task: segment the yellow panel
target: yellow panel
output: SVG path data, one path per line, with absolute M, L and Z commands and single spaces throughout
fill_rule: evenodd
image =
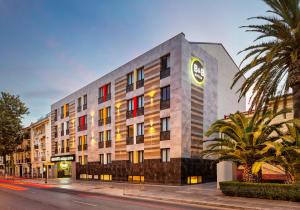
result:
M 141 176 L 141 182 L 144 182 L 144 176 Z
M 134 151 L 134 163 L 138 163 L 138 151 Z
M 137 70 L 136 69 L 134 70 L 133 83 L 135 84 L 137 80 Z M 137 86 L 133 85 L 134 90 L 137 88 L 135 87 Z
M 66 106 L 68 105 L 64 104 L 64 119 L 66 116 L 66 110 L 67 112 Z

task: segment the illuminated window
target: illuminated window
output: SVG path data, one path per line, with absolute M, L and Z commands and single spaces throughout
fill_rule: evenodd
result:
M 108 174 L 101 174 L 100 176 L 100 180 L 105 181 L 111 181 L 112 179 L 112 175 Z
M 138 100 L 138 108 L 143 108 L 144 106 L 144 95 L 142 95 L 137 98 Z
M 187 184 L 197 184 L 202 182 L 202 176 L 191 176 L 187 177 Z
M 129 99 L 127 102 L 127 110 L 129 111 L 133 111 L 134 109 L 134 104 L 133 99 Z
M 100 154 L 99 156 L 100 162 L 100 164 L 104 164 L 104 154 Z
M 133 163 L 134 159 L 134 153 L 135 152 L 132 151 L 128 152 L 128 158 L 130 163 Z
M 82 165 L 83 165 L 82 160 L 82 156 L 78 156 L 79 160 L 79 164 Z
M 99 133 L 99 141 L 102 142 L 104 141 L 104 132 L 102 131 L 100 132 Z
M 107 153 L 107 164 L 110 164 L 112 162 L 111 157 L 111 153 Z
M 88 156 L 86 155 L 84 155 L 83 165 L 86 165 L 88 162 Z
M 144 79 L 144 67 L 140 67 L 142 68 L 137 69 L 137 80 L 139 81 Z
M 81 146 L 83 144 L 82 140 L 82 136 L 79 136 L 78 139 L 78 144 Z
M 106 133 L 106 141 L 111 141 L 111 130 L 107 130 Z
M 110 106 L 106 108 L 106 116 L 107 118 L 111 117 L 111 107 Z
M 166 149 L 161 149 L 161 161 L 164 162 L 170 162 L 170 148 L 164 148 Z
M 99 119 L 102 120 L 104 119 L 104 109 L 100 109 L 99 112 Z
M 138 163 L 143 163 L 144 161 L 144 151 L 142 150 L 140 151 L 138 151 Z
M 128 181 L 131 182 L 144 182 L 144 176 L 128 176 Z
M 161 118 L 161 130 L 162 132 L 166 131 L 170 131 L 170 117 L 165 117 L 167 118 Z
M 133 72 L 132 72 L 128 74 L 127 75 L 127 85 L 129 85 L 133 84 Z
M 111 83 L 107 84 L 107 95 L 110 95 L 111 93 Z
M 144 123 L 138 123 L 137 126 L 137 135 L 140 136 L 144 135 Z
M 127 125 L 127 137 L 133 137 L 134 135 L 134 126 L 133 125 L 129 125 L 128 127 Z

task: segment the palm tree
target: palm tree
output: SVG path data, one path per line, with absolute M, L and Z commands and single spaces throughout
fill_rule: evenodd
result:
M 285 171 L 287 178 L 287 183 L 293 184 L 296 180 L 296 168 L 300 163 L 300 133 L 295 124 L 291 125 L 286 123 L 287 131 L 277 130 L 277 134 L 281 139 L 274 141 L 268 141 L 263 144 L 267 146 L 261 151 L 261 154 L 266 155 L 267 162 L 273 165 L 278 165 L 282 167 Z M 257 173 L 258 170 L 253 172 Z M 298 121 L 294 123 L 299 123 Z
M 265 142 L 274 142 L 280 138 L 271 133 L 282 128 L 284 122 L 276 123 L 270 122 L 276 117 L 287 112 L 287 110 L 283 110 L 279 111 L 270 109 L 259 114 L 247 118 L 244 114 L 239 112 L 230 115 L 228 119 L 217 121 L 211 125 L 206 134 L 208 137 L 214 134 L 220 135 L 212 140 L 207 140 L 209 143 L 207 149 L 202 152 L 202 156 L 216 156 L 218 161 L 225 160 L 230 160 L 238 163 L 244 165 L 243 181 L 248 182 L 257 182 L 261 181 L 261 173 L 253 173 L 252 170 L 253 170 L 263 163 L 265 157 L 260 151 L 266 147 Z
M 271 16 L 261 16 L 250 18 L 260 21 L 266 21 L 262 24 L 243 26 L 248 29 L 245 31 L 256 32 L 260 33 L 254 42 L 260 41 L 260 43 L 254 44 L 241 51 L 247 53 L 241 63 L 241 71 L 235 75 L 232 87 L 237 83 L 237 81 L 247 73 L 251 74 L 245 81 L 239 90 L 240 94 L 240 100 L 249 91 L 253 89 L 251 109 L 255 108 L 258 110 L 268 103 L 270 99 L 276 96 L 286 95 L 291 87 L 293 94 L 293 100 L 294 118 L 300 119 L 300 9 L 299 0 L 264 0 L 265 3 L 271 7 L 268 12 Z

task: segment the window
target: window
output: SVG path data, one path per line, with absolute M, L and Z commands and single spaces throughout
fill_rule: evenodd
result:
M 82 141 L 82 136 L 79 136 L 78 139 L 78 145 L 80 145 L 81 146 L 83 142 Z
M 133 84 L 133 72 L 132 72 L 128 74 L 127 75 L 127 85 L 129 85 Z
M 111 95 L 111 83 L 110 83 L 108 84 L 107 85 L 107 95 Z
M 170 86 L 166 86 L 166 87 L 161 88 L 161 100 L 164 101 L 170 100 Z
M 162 118 L 161 121 L 161 131 L 169 131 L 170 129 L 170 117 L 166 117 L 168 118 Z
M 102 131 L 103 132 L 99 132 L 99 141 L 102 142 L 104 141 L 104 132 Z
M 133 154 L 134 155 L 133 151 L 129 151 L 131 152 L 128 152 L 128 158 L 130 163 L 133 163 L 134 159 L 134 158 Z
M 69 148 L 70 144 L 70 140 L 68 138 L 66 141 L 66 147 Z
M 66 117 L 70 116 L 69 115 L 69 104 L 66 104 Z
M 111 117 L 111 107 L 110 106 L 106 108 L 106 113 L 107 117 L 106 115 L 107 118 Z
M 104 109 L 100 109 L 99 112 L 99 119 L 102 120 L 104 119 Z
M 144 68 L 142 67 L 138 69 L 137 70 L 137 80 L 139 81 L 144 79 Z
M 104 154 L 100 154 L 99 156 L 100 160 L 100 164 L 104 164 Z
M 61 136 L 65 135 L 64 134 L 64 123 L 61 123 Z
M 168 148 L 164 148 L 166 149 L 161 149 L 161 161 L 164 162 L 170 162 L 170 149 Z
M 61 106 L 61 119 L 65 118 L 64 117 L 64 106 Z
M 134 104 L 133 99 L 131 99 L 127 101 L 127 110 L 129 111 L 133 111 L 134 109 Z
M 170 68 L 170 55 L 169 54 L 167 55 L 162 57 L 161 60 L 161 67 L 162 71 Z
M 107 153 L 107 164 L 110 164 L 112 162 L 111 157 L 111 153 Z
M 134 126 L 133 125 L 129 125 L 128 127 L 127 125 L 127 137 L 133 137 L 134 133 Z
M 85 116 L 82 116 L 78 118 L 79 130 L 83 130 L 87 129 L 87 115 L 83 115 Z
M 69 127 L 69 121 L 67 121 L 66 124 L 66 128 L 68 131 Z
M 58 112 L 56 108 L 54 111 L 54 121 L 57 121 L 57 118 Z
M 142 150 L 140 151 L 138 151 L 138 163 L 143 163 L 144 161 L 144 151 Z
M 107 141 L 111 141 L 111 130 L 107 130 L 106 133 L 106 139 Z
M 137 135 L 139 136 L 144 135 L 144 123 L 138 123 L 137 126 Z
M 86 165 L 88 162 L 88 156 L 86 155 L 84 155 L 83 165 Z
M 87 105 L 87 94 L 83 96 L 83 105 Z
M 79 160 L 79 164 L 82 165 L 82 156 L 78 156 Z
M 82 101 L 81 103 L 81 97 L 80 96 L 77 100 L 77 111 L 80 112 L 81 110 Z
M 138 98 L 138 108 L 140 108 L 144 107 L 144 95 L 140 96 Z

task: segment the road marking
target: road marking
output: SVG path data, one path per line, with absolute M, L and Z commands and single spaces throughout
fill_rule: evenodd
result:
M 73 202 L 85 205 L 96 207 L 97 205 L 89 203 L 79 201 L 75 200 L 72 200 L 72 202 Z
M 1 187 L 13 190 L 20 191 L 29 190 L 26 188 L 17 186 L 5 184 L 0 183 L 0 187 Z

